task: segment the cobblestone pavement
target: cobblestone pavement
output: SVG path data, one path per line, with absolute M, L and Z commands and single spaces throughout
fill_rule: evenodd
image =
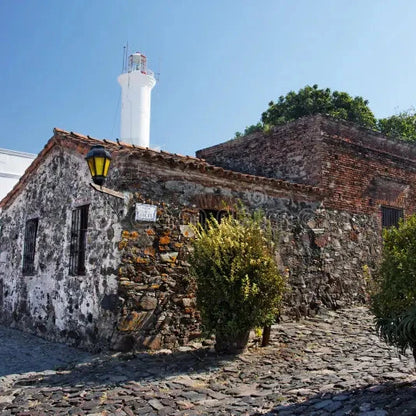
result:
M 252 348 L 244 354 L 236 357 L 218 357 L 209 346 L 195 345 L 176 352 L 141 353 L 134 356 L 123 354 L 105 354 L 93 356 L 23 334 L 18 344 L 19 333 L 0 328 L 0 396 L 0 415 L 40 416 L 47 415 L 131 416 L 136 415 L 300 415 L 358 415 L 363 416 L 416 415 L 416 377 L 413 358 L 409 356 L 399 357 L 396 352 L 379 341 L 372 328 L 372 318 L 364 307 L 356 307 L 336 312 L 325 312 L 321 316 L 295 323 L 287 322 L 273 328 L 271 346 L 264 348 Z M 21 374 L 10 374 L 17 371 L 19 364 Z M 10 334 L 10 340 L 4 340 Z

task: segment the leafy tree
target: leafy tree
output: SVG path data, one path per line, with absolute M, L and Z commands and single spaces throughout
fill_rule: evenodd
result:
M 405 140 L 412 141 L 416 141 L 416 114 L 414 110 L 409 110 L 393 116 L 378 120 L 378 128 L 380 131 L 388 136 L 395 137 Z
M 372 112 L 368 106 L 368 101 L 360 97 L 352 97 L 345 92 L 332 91 L 328 88 L 324 89 L 319 89 L 317 85 L 306 86 L 297 92 L 290 91 L 286 96 L 280 96 L 276 103 L 272 101 L 269 103 L 269 107 L 262 115 L 262 120 L 263 124 L 280 125 L 292 121 L 301 117 L 320 113 L 324 114 L 328 114 L 334 117 L 355 122 L 369 128 L 376 128 L 376 120 Z
M 260 121 L 258 124 L 252 125 L 246 127 L 243 133 L 242 133 L 238 131 L 235 134 L 235 138 L 237 138 L 250 134 L 261 131 L 263 131 L 264 127 L 262 123 Z
M 368 105 L 368 101 L 359 96 L 353 97 L 346 92 L 332 91 L 328 88 L 320 89 L 315 83 L 312 87 L 308 85 L 301 89 L 297 92 L 291 91 L 284 96 L 280 96 L 277 102 L 271 101 L 267 110 L 261 114 L 261 122 L 246 127 L 243 133 L 237 132 L 234 137 L 239 137 L 259 131 L 268 132 L 272 126 L 284 124 L 304 116 L 318 114 L 327 114 L 333 117 L 354 122 L 368 128 L 380 131 L 388 136 L 410 141 L 416 141 L 416 111 L 412 109 L 389 117 L 377 120 Z
M 193 252 L 190 258 L 191 268 L 197 282 L 197 303 L 205 331 L 216 333 L 216 351 L 221 352 L 238 352 L 245 348 L 250 330 L 255 327 L 271 323 L 279 313 L 280 303 L 284 289 L 284 282 L 276 264 L 274 252 L 275 248 L 272 237 L 270 226 L 264 226 L 265 221 L 259 213 L 252 216 L 241 208 L 235 216 L 224 217 L 220 224 L 213 218 L 208 220 L 205 228 L 201 227 L 196 228 L 196 237 L 193 244 Z
M 247 135 L 256 132 L 261 131 L 263 130 L 263 126 L 260 122 L 254 125 L 247 126 L 244 131 L 244 135 Z
M 398 228 L 392 227 L 386 230 L 383 235 L 384 239 L 383 256 L 380 267 L 375 277 L 375 288 L 371 300 L 371 309 L 375 316 L 376 327 L 380 337 L 403 352 L 410 347 L 416 360 L 416 216 L 412 216 L 399 224 Z

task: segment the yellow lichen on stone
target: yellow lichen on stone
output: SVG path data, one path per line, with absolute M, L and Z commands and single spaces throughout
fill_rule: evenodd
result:
M 152 247 L 146 247 L 144 250 L 144 254 L 149 256 L 154 257 L 155 255 L 155 249 Z
M 144 258 L 140 257 L 137 257 L 136 260 L 137 263 L 144 264 L 148 263 L 148 260 Z
M 165 235 L 161 237 L 159 241 L 161 245 L 165 245 L 170 243 L 170 237 L 167 235 Z

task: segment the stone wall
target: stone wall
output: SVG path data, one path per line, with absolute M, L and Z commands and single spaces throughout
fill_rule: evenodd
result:
M 118 183 L 121 188 L 132 193 L 126 217 L 122 221 L 123 231 L 119 246 L 121 253 L 121 263 L 119 269 L 119 293 L 123 304 L 114 344 L 116 349 L 127 349 L 132 345 L 154 348 L 166 347 L 173 348 L 201 335 L 199 315 L 196 309 L 195 284 L 189 273 L 187 258 L 190 248 L 190 238 L 193 234 L 190 224 L 198 223 L 201 210 L 222 210 L 235 206 L 240 201 L 251 210 L 262 209 L 276 222 L 281 213 L 312 215 L 319 205 L 318 196 L 308 188 L 300 188 L 297 194 L 282 188 L 265 185 L 262 189 L 251 179 L 245 182 L 223 178 L 198 171 L 188 171 L 156 161 L 136 160 L 134 155 L 126 152 L 118 155 L 112 178 L 109 182 L 114 186 Z M 157 206 L 158 217 L 155 223 L 133 221 L 135 203 L 149 203 Z M 286 271 L 286 266 L 281 264 L 282 272 Z M 133 179 L 133 173 L 141 180 Z
M 112 329 L 117 321 L 112 300 L 117 297 L 117 267 L 119 255 L 116 243 L 120 235 L 121 226 L 113 209 L 102 195 L 92 190 L 88 183 L 89 176 L 85 162 L 78 153 L 57 147 L 53 147 L 10 206 L 4 207 L 1 216 L 0 253 L 0 322 L 50 339 L 95 350 L 107 347 L 112 335 Z M 69 248 L 72 208 L 90 203 L 87 237 L 86 274 L 82 276 L 69 276 Z M 23 245 L 26 221 L 31 218 L 39 218 L 36 243 L 35 272 L 31 275 L 23 275 L 22 270 Z
M 89 176 L 84 158 L 89 146 L 68 141 L 50 143 L 30 173 L 24 177 L 13 197 L 2 203 L 0 250 L 1 254 L 0 285 L 0 322 L 47 338 L 94 350 L 106 348 L 127 349 L 134 347 L 170 348 L 183 344 L 200 334 L 199 316 L 195 308 L 195 289 L 186 260 L 191 232 L 189 224 L 198 222 L 200 210 L 224 210 L 224 203 L 230 206 L 240 201 L 252 209 L 263 208 L 274 215 L 280 212 L 313 212 L 319 205 L 320 192 L 315 189 L 231 174 L 227 177 L 216 170 L 206 170 L 168 161 L 163 154 L 155 154 L 156 158 L 143 157 L 131 148 L 112 148 L 114 161 L 108 182 L 109 187 L 125 192 L 125 201 L 94 191 L 89 185 Z M 69 249 L 72 209 L 89 203 L 86 260 L 86 275 L 72 277 L 69 272 Z M 29 276 L 22 274 L 22 261 L 25 225 L 29 218 L 39 218 L 35 260 L 35 272 Z M 158 217 L 156 223 L 136 221 L 134 217 L 135 204 L 144 202 L 158 206 Z
M 255 201 L 252 194 L 243 202 L 252 209 L 261 208 L 272 223 L 279 241 L 278 259 L 281 270 L 288 280 L 289 291 L 284 301 L 284 314 L 296 318 L 317 313 L 321 307 L 336 308 L 366 301 L 366 283 L 363 271 L 373 269 L 380 255 L 380 234 L 377 227 L 378 218 L 370 215 L 349 214 L 320 208 L 316 205 L 271 198 L 264 194 L 256 194 Z M 189 273 L 187 257 L 192 229 L 186 225 L 197 220 L 199 210 L 186 208 L 171 202 L 158 202 L 158 220 L 156 224 L 126 223 L 119 246 L 123 254 L 119 272 L 120 297 L 124 300 L 115 345 L 116 349 L 127 349 L 132 345 L 154 348 L 174 348 L 200 335 L 199 315 L 196 309 L 195 288 Z M 133 201 L 156 203 L 154 199 L 146 199 L 141 195 L 136 195 Z M 177 189 L 183 190 L 187 183 L 177 183 Z
M 149 200 L 136 193 L 130 201 L 128 214 L 123 223 L 123 230 L 118 247 L 121 253 L 121 262 L 118 269 L 119 283 L 119 297 L 122 303 L 119 320 L 113 342 L 112 349 L 128 350 L 133 347 L 144 347 L 153 349 L 177 347 L 200 335 L 200 326 L 199 315 L 195 307 L 195 285 L 189 274 L 187 259 L 190 237 L 194 234 L 188 224 L 196 222 L 198 213 L 170 202 Z M 157 221 L 154 223 L 134 221 L 134 207 L 137 202 L 157 205 Z
M 130 203 L 145 202 L 157 205 L 159 214 L 156 224 L 142 224 L 123 220 L 124 233 L 120 244 L 123 262 L 120 268 L 120 284 L 123 301 L 122 317 L 118 329 L 119 345 L 137 342 L 145 346 L 156 347 L 163 346 L 171 348 L 199 335 L 198 314 L 195 308 L 195 294 L 186 259 L 189 248 L 189 232 L 188 223 L 197 221 L 199 209 L 224 209 L 224 201 L 229 206 L 239 200 L 252 210 L 261 209 L 271 221 L 279 240 L 278 254 L 281 271 L 287 276 L 290 289 L 285 299 L 285 314 L 294 317 L 314 314 L 323 306 L 333 308 L 366 301 L 366 283 L 363 277 L 365 268 L 373 269 L 379 257 L 381 244 L 378 216 L 368 214 L 355 214 L 322 208 L 318 195 L 304 195 L 266 187 L 261 188 L 254 183 L 245 183 L 233 180 L 220 180 L 205 173 L 178 170 L 171 166 L 167 170 L 164 164 L 141 162 L 134 165 L 132 156 L 119 155 L 118 160 L 125 158 L 115 169 L 115 176 L 122 178 L 124 190 L 133 187 L 138 191 Z M 140 181 L 128 184 L 129 172 L 138 166 L 140 170 Z
M 280 232 L 280 255 L 289 275 L 290 289 L 285 301 L 286 307 L 285 313 L 296 317 L 315 314 L 321 307 L 334 308 L 349 306 L 355 303 L 362 303 L 367 301 L 367 282 L 364 276 L 375 269 L 381 254 L 381 234 L 378 228 L 379 218 L 373 215 L 354 214 L 325 209 L 317 209 L 306 223 L 289 220 Z
M 0 322 L 46 337 L 90 349 L 111 348 L 127 350 L 134 347 L 159 348 L 163 347 L 174 348 L 200 335 L 199 315 L 195 307 L 195 286 L 190 276 L 187 260 L 192 232 L 188 224 L 198 222 L 200 210 L 222 210 L 240 201 L 251 210 L 261 209 L 272 222 L 280 243 L 277 255 L 282 272 L 288 277 L 290 290 L 285 300 L 285 314 L 296 317 L 316 313 L 322 305 L 336 307 L 365 300 L 364 268 L 373 266 L 379 255 L 380 237 L 377 215 L 370 213 L 349 213 L 323 207 L 325 192 L 313 187 L 239 174 L 209 166 L 198 160 L 107 143 L 113 154 L 113 164 L 106 186 L 125 193 L 124 201 L 96 192 L 88 185 L 89 179 L 84 155 L 94 140 L 68 133 L 61 140 L 60 135 L 47 147 L 32 173 L 24 177 L 17 192 L 3 204 L 0 244 Z M 68 272 L 69 247 L 72 208 L 90 203 L 86 257 L 87 271 L 85 276 L 70 276 Z M 21 270 L 25 221 L 32 217 L 40 218 L 35 261 L 36 270 L 34 276 L 23 276 Z M 134 215 L 136 203 L 145 203 L 157 206 L 157 221 L 136 221 Z

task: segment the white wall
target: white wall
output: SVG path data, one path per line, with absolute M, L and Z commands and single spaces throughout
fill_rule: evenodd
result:
M 152 72 L 142 73 L 138 70 L 122 74 L 117 78 L 122 88 L 121 111 L 121 117 L 120 140 L 129 143 L 139 146 L 146 147 L 150 147 L 150 127 L 151 105 L 151 89 L 155 86 L 156 82 Z
M 35 154 L 13 151 L 12 150 L 0 149 L 0 202 L 14 186 L 18 181 L 25 171 L 35 158 L 36 156 Z

